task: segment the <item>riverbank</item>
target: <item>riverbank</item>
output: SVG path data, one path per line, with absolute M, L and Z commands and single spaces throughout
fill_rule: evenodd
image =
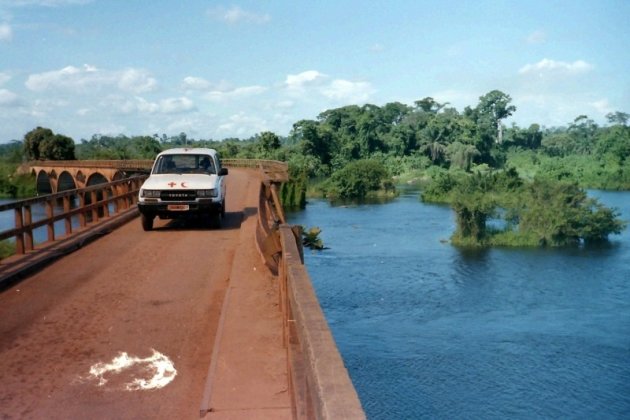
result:
M 36 181 L 33 176 L 25 174 L 18 174 L 16 173 L 18 165 L 10 163 L 0 163 L 0 198 L 4 199 L 11 198 L 15 199 L 21 197 L 25 198 L 35 196 L 37 192 L 36 187 Z

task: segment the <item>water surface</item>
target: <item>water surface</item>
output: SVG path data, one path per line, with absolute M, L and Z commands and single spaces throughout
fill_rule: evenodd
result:
M 612 236 L 609 245 L 590 248 L 552 249 L 495 249 L 465 252 L 446 243 L 454 228 L 454 216 L 449 207 L 422 204 L 416 191 L 408 191 L 389 204 L 333 207 L 326 201 L 312 200 L 305 211 L 289 215 L 291 223 L 322 227 L 321 237 L 330 249 L 320 252 L 306 252 L 306 263 L 324 311 L 369 419 L 447 418 L 630 418 L 630 232 Z M 619 207 L 625 220 L 630 219 L 630 193 L 590 192 L 608 205 Z

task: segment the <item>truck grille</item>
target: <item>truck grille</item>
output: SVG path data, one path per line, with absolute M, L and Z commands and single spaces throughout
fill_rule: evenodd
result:
M 162 201 L 195 201 L 197 195 L 195 190 L 169 190 L 167 191 L 162 191 L 160 197 Z

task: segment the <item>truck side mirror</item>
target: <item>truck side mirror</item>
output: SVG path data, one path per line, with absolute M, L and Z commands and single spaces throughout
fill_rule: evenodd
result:
M 221 168 L 219 171 L 219 176 L 223 176 L 228 175 L 228 169 L 226 168 Z

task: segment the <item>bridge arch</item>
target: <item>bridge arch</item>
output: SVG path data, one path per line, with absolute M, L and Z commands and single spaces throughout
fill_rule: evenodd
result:
M 51 178 L 46 171 L 40 170 L 37 175 L 36 180 L 36 188 L 38 195 L 50 194 L 54 192 L 53 182 Z
M 57 182 L 57 192 L 60 192 L 68 190 L 76 189 L 77 187 L 75 180 L 71 173 L 67 171 L 63 171 L 59 176 Z
M 86 186 L 88 187 L 94 185 L 105 183 L 109 182 L 109 181 L 104 175 L 99 172 L 93 172 L 87 179 Z

